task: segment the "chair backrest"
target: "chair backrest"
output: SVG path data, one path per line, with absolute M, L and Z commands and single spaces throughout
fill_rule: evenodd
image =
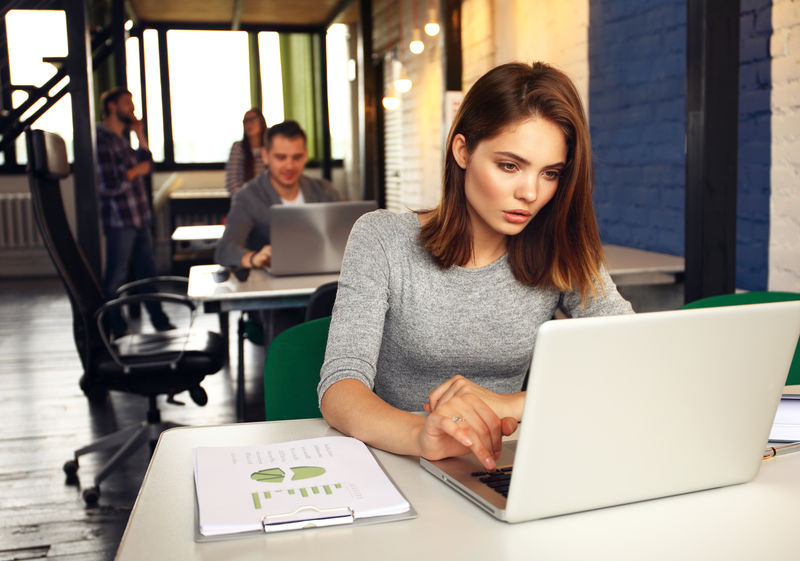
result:
M 719 295 L 700 299 L 682 306 L 686 309 L 739 305 L 799 300 L 800 300 L 800 293 L 783 292 L 755 291 L 749 292 Z M 786 381 L 786 385 L 800 385 L 800 339 L 799 339 Z
M 306 311 L 305 321 L 309 321 L 320 318 L 332 315 L 332 311 L 338 288 L 338 281 L 334 281 L 324 284 L 317 288 L 310 298 Z
M 330 321 L 330 316 L 295 325 L 281 333 L 271 342 L 266 355 L 264 378 L 265 416 L 267 420 L 279 420 L 313 418 L 321 417 L 317 396 L 317 387 L 320 378 L 319 374 L 324 358 Z
M 45 131 L 26 129 L 26 142 L 29 161 L 27 171 L 35 219 L 46 248 L 68 294 L 73 310 L 73 326 L 75 342 L 85 370 L 90 371 L 88 362 L 95 350 L 103 347 L 94 318 L 94 313 L 104 302 L 101 285 L 89 266 L 85 256 L 76 242 L 69 225 L 64 208 L 60 185 L 60 180 L 68 176 L 70 172 L 65 143 L 60 136 Z

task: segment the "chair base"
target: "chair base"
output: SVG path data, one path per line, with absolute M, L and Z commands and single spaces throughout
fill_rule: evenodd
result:
M 79 457 L 91 452 L 103 450 L 114 450 L 113 456 L 99 469 L 94 478 L 94 485 L 83 490 L 82 495 L 87 505 L 95 505 L 100 497 L 100 483 L 115 469 L 124 461 L 131 457 L 142 446 L 146 443 L 150 443 L 152 451 L 161 432 L 170 428 L 182 426 L 176 423 L 160 421 L 158 409 L 151 409 L 148 413 L 148 420 L 134 425 L 129 426 L 101 438 L 75 451 L 74 458 L 64 463 L 63 469 L 67 477 L 67 484 L 78 484 L 77 472 L 79 467 Z

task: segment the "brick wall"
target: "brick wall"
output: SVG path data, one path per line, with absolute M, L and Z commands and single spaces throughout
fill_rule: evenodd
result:
M 768 265 L 771 145 L 771 127 L 770 104 L 771 70 L 769 51 L 771 31 L 771 2 L 767 0 L 740 0 L 740 39 L 738 160 L 736 284 L 737 288 L 749 290 L 763 290 L 767 288 Z
M 596 178 L 595 204 L 602 237 L 605 242 L 682 255 L 684 243 L 685 125 L 685 47 L 686 13 L 685 2 L 672 0 L 591 0 L 589 10 L 589 89 L 590 123 L 593 140 Z
M 772 92 L 771 157 L 770 181 L 771 185 L 769 264 L 769 289 L 800 292 L 800 3 L 796 0 L 774 0 L 772 8 L 772 24 L 773 32 L 770 43 Z

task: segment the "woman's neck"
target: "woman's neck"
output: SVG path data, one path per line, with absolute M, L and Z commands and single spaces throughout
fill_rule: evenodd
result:
M 262 146 L 262 138 L 260 134 L 258 135 L 252 136 L 248 136 L 248 141 L 251 148 L 258 148 Z
M 469 208 L 470 226 L 472 237 L 472 254 L 467 264 L 464 265 L 465 268 L 479 268 L 491 264 L 507 252 L 507 236 L 497 231 L 484 222 L 476 212 Z

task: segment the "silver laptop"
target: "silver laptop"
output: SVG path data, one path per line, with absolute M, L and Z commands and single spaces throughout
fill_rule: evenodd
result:
M 528 384 L 526 401 L 517 441 L 507 441 L 497 467 L 514 470 L 490 477 L 499 481 L 494 488 L 481 481 L 483 469 L 473 456 L 434 461 L 421 460 L 422 466 L 494 516 L 512 523 L 748 482 L 756 475 L 800 334 L 800 301 L 793 302 L 659 312 L 624 316 L 549 321 L 539 329 Z
M 339 202 L 313 203 L 294 206 L 290 205 L 274 205 L 270 207 L 270 242 L 272 249 L 271 263 L 267 270 L 274 275 L 297 275 L 339 272 L 347 240 L 351 229 L 358 217 L 377 208 L 376 201 Z

